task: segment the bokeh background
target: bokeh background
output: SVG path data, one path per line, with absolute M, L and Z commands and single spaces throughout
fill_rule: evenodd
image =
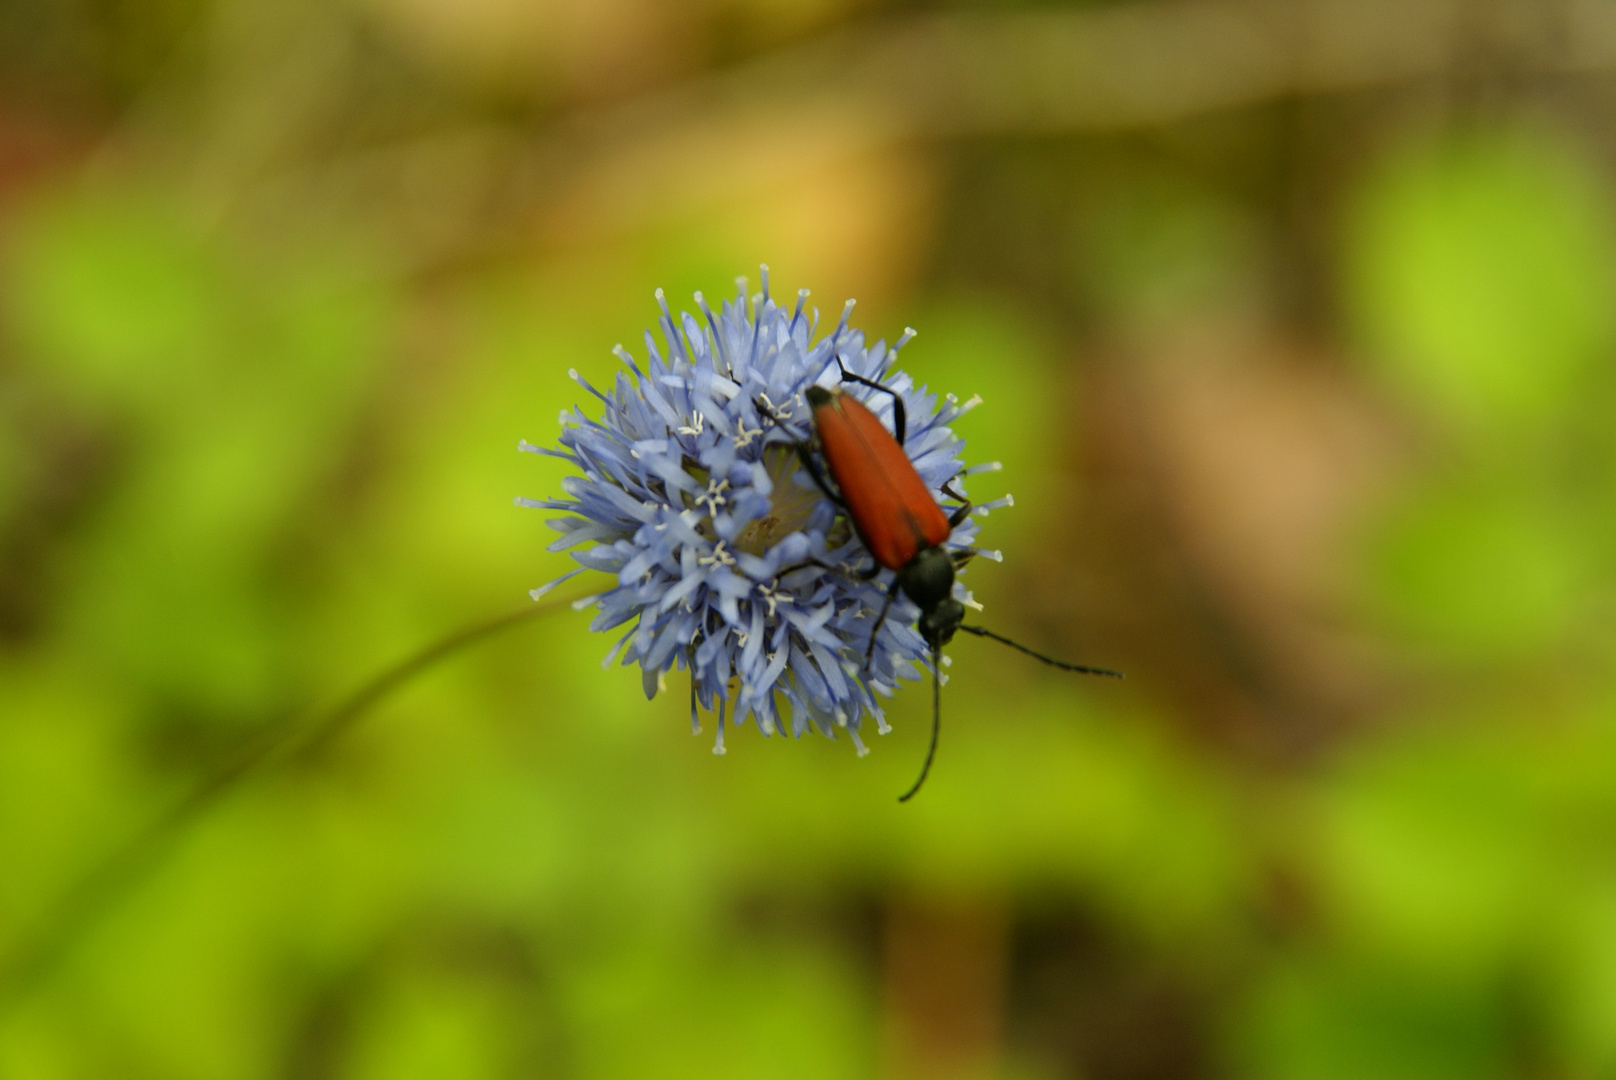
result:
M 0 5 L 0 1077 L 28 1078 L 806 1077 L 1350 1080 L 1616 1077 L 1616 5 L 1606 0 L 1133 0 L 1065 5 L 952 0 L 10 0 Z M 555 493 L 561 473 L 515 444 L 548 441 L 580 393 L 566 369 L 603 379 L 654 318 L 653 289 L 724 297 L 765 261 L 779 295 L 806 285 L 828 313 L 851 296 L 871 337 L 919 328 L 904 365 L 932 387 L 987 399 L 961 426 L 971 460 L 1003 460 L 971 493 L 1018 496 L 984 534 L 1008 559 L 970 572 L 993 626 L 1067 657 L 1127 669 L 1127 683 L 1067 678 L 981 640 L 956 641 L 939 766 L 914 804 L 895 803 L 923 757 L 930 695 L 911 687 L 862 761 L 846 740 L 690 737 L 681 692 L 645 702 L 636 674 L 598 664 L 610 643 L 565 607 L 449 658 L 313 748 L 258 755 L 375 672 L 455 628 L 511 610 L 568 564 L 513 496 Z

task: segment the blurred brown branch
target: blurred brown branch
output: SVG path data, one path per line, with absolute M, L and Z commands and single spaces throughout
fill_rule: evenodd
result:
M 542 235 L 596 233 L 659 207 L 744 180 L 769 165 L 734 152 L 736 134 L 811 132 L 803 144 L 810 168 L 830 127 L 835 154 L 891 144 L 1003 133 L 1109 131 L 1163 124 L 1293 96 L 1365 91 L 1429 83 L 1436 87 L 1499 75 L 1517 78 L 1601 75 L 1616 69 L 1616 6 L 1601 0 L 1264 0 L 1260 2 L 1141 3 L 1095 10 L 933 15 L 855 26 L 663 89 L 561 114 L 533 136 L 519 127 L 495 124 L 374 145 L 321 160 L 282 161 L 245 178 L 224 200 L 240 210 L 276 218 L 324 203 L 333 215 L 383 217 L 390 234 L 428 261 L 519 241 L 527 221 Z

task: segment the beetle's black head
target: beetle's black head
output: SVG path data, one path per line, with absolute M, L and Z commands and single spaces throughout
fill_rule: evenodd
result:
M 926 643 L 939 646 L 950 640 L 963 617 L 963 606 L 951 596 L 956 571 L 951 557 L 942 547 L 929 547 L 919 552 L 897 575 L 897 583 L 901 589 L 922 611 L 919 628 Z
M 923 613 L 916 627 L 928 645 L 935 649 L 947 644 L 952 638 L 963 620 L 965 609 L 963 603 L 949 596 Z
M 816 409 L 831 402 L 834 396 L 832 391 L 814 384 L 806 389 L 805 396 L 811 410 Z

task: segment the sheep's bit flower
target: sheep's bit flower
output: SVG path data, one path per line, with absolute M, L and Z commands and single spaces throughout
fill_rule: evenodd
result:
M 811 724 L 829 737 L 845 727 L 862 756 L 859 728 L 866 713 L 884 735 L 889 729 L 876 697 L 890 697 L 898 679 L 918 679 L 930 653 L 913 625 L 919 612 L 901 595 L 881 630 L 867 668 L 863 659 L 892 574 L 860 579 L 874 563 L 845 517 L 802 470 L 796 448 L 814 434 L 803 391 L 811 385 L 842 386 L 892 427 L 891 395 L 840 379 L 840 369 L 884 384 L 903 396 L 908 416 L 907 454 L 931 490 L 968 473 L 994 470 L 997 462 L 965 470 L 957 456 L 964 445 L 947 426 L 980 402 L 937 397 L 891 366 L 912 329 L 889 348 L 882 340 L 866 348 L 862 332 L 850 328 L 851 300 L 832 334 L 815 340 L 819 313 L 805 314 L 806 289 L 789 313 L 769 296 L 766 266 L 762 291 L 748 299 L 743 277 L 736 297 L 715 314 L 696 292 L 701 317 L 672 314 L 660 289 L 662 350 L 648 330 L 644 370 L 621 345 L 613 350 L 624 366 L 609 394 L 568 373 L 606 406 L 598 422 L 576 409 L 561 414 L 561 451 L 520 443 L 521 450 L 563 458 L 582 473 L 563 481 L 564 500 L 517 499 L 518 505 L 567 511 L 548 523 L 563 535 L 548 550 L 573 549 L 581 568 L 533 591 L 534 600 L 585 568 L 611 573 L 617 586 L 573 605 L 599 607 L 591 629 L 606 630 L 633 622 L 603 662 L 639 663 L 646 695 L 653 698 L 673 666 L 690 670 L 692 727 L 700 732 L 697 706 L 719 713 L 715 753 L 723 753 L 726 711 L 732 700 L 736 724 L 753 716 L 765 736 L 787 728 L 798 738 Z M 947 547 L 970 548 L 978 527 L 970 517 L 955 528 Z M 977 508 L 978 515 L 1010 502 L 1009 497 Z M 956 598 L 973 606 L 969 593 L 956 583 Z

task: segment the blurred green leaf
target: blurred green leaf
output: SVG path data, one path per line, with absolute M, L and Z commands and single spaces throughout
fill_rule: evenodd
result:
M 1350 292 L 1366 333 L 1386 377 L 1418 407 L 1441 422 L 1476 433 L 1552 425 L 1558 409 L 1566 407 L 1592 363 L 1611 346 L 1616 325 L 1616 275 L 1608 197 L 1590 167 L 1562 141 L 1543 131 L 1492 130 L 1474 133 L 1434 147 L 1415 145 L 1391 162 L 1363 194 L 1351 238 Z
M 1438 655 L 1467 661 L 1496 659 L 1551 647 L 1588 606 L 1597 578 L 1595 562 L 1586 544 L 1582 523 L 1540 492 L 1514 490 L 1507 485 L 1447 484 L 1428 483 L 1381 527 L 1370 557 L 1375 600 L 1409 642 Z
M 1432 988 L 1393 968 L 1311 958 L 1279 966 L 1257 992 L 1235 1040 L 1241 1073 L 1265 1080 L 1352 1080 L 1371 1076 L 1388 1080 L 1485 1080 L 1513 1075 L 1502 1011 L 1483 989 L 1455 991 L 1452 987 Z

